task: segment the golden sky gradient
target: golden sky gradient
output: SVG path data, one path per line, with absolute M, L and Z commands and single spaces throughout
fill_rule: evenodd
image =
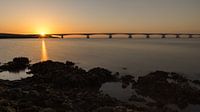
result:
M 187 32 L 200 33 L 200 0 L 0 0 L 0 33 L 57 33 L 80 32 Z

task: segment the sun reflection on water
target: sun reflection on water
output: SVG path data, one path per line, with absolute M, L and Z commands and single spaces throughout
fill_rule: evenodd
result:
M 43 38 L 42 42 L 41 55 L 41 61 L 47 61 L 48 59 L 48 53 L 47 52 L 45 40 Z

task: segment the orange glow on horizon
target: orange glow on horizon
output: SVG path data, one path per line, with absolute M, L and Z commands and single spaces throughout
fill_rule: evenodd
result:
M 46 35 L 46 33 L 45 32 L 41 32 L 40 35 L 41 37 L 45 37 Z
M 45 35 L 50 33 L 50 27 L 48 26 L 41 26 L 43 27 L 39 26 L 36 26 L 36 33 L 42 35 L 40 36 L 45 36 Z

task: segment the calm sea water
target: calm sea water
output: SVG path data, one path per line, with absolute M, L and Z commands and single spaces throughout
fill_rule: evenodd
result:
M 65 62 L 67 60 L 74 61 L 80 66 L 86 69 L 90 69 L 94 67 L 102 67 L 107 68 L 115 72 L 120 72 L 125 74 L 140 75 L 144 75 L 149 72 L 160 70 L 178 72 L 182 73 L 187 74 L 188 77 L 196 78 L 200 78 L 200 39 L 175 39 L 170 38 L 166 39 L 0 39 L 0 62 L 3 63 L 7 62 L 11 60 L 15 57 L 23 56 L 31 58 L 32 63 L 38 62 L 42 60 L 53 60 Z
M 186 77 L 191 78 L 200 79 L 200 39 L 174 39 L 170 38 L 166 39 L 0 39 L 0 62 L 5 63 L 11 60 L 15 57 L 23 56 L 31 58 L 32 63 L 48 60 L 53 60 L 65 62 L 67 60 L 74 61 L 78 65 L 86 69 L 90 69 L 94 67 L 103 67 L 111 70 L 115 72 L 120 72 L 123 74 L 130 74 L 136 76 L 144 75 L 150 72 L 157 70 L 162 70 L 166 71 L 183 73 Z M 121 83 L 106 83 L 100 88 L 104 93 L 116 98 L 122 101 L 128 101 L 128 100 L 134 91 L 129 87 L 125 89 L 121 89 Z M 0 79 L 16 80 L 27 77 L 31 77 L 33 75 L 27 75 L 25 71 L 16 74 L 7 72 L 0 73 Z M 185 109 L 180 112 L 200 112 L 200 106 L 190 105 Z

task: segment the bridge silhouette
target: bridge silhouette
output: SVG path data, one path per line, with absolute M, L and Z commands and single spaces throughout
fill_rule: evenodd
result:
M 181 38 L 181 36 L 187 36 L 189 38 L 193 38 L 197 36 L 199 37 L 197 38 L 200 38 L 200 34 L 196 33 L 64 33 L 62 34 L 49 34 L 46 36 L 58 36 L 60 38 L 64 38 L 64 36 L 84 36 L 89 39 L 90 38 L 92 37 L 90 36 L 99 35 L 107 35 L 109 39 L 110 38 L 111 39 L 112 38 L 116 35 L 124 35 L 128 37 L 129 38 L 134 38 L 134 36 L 144 35 L 147 38 L 151 38 L 151 36 L 159 36 L 160 34 L 161 38 L 167 38 L 168 36 L 172 36 L 172 35 L 176 37 L 174 38 Z

